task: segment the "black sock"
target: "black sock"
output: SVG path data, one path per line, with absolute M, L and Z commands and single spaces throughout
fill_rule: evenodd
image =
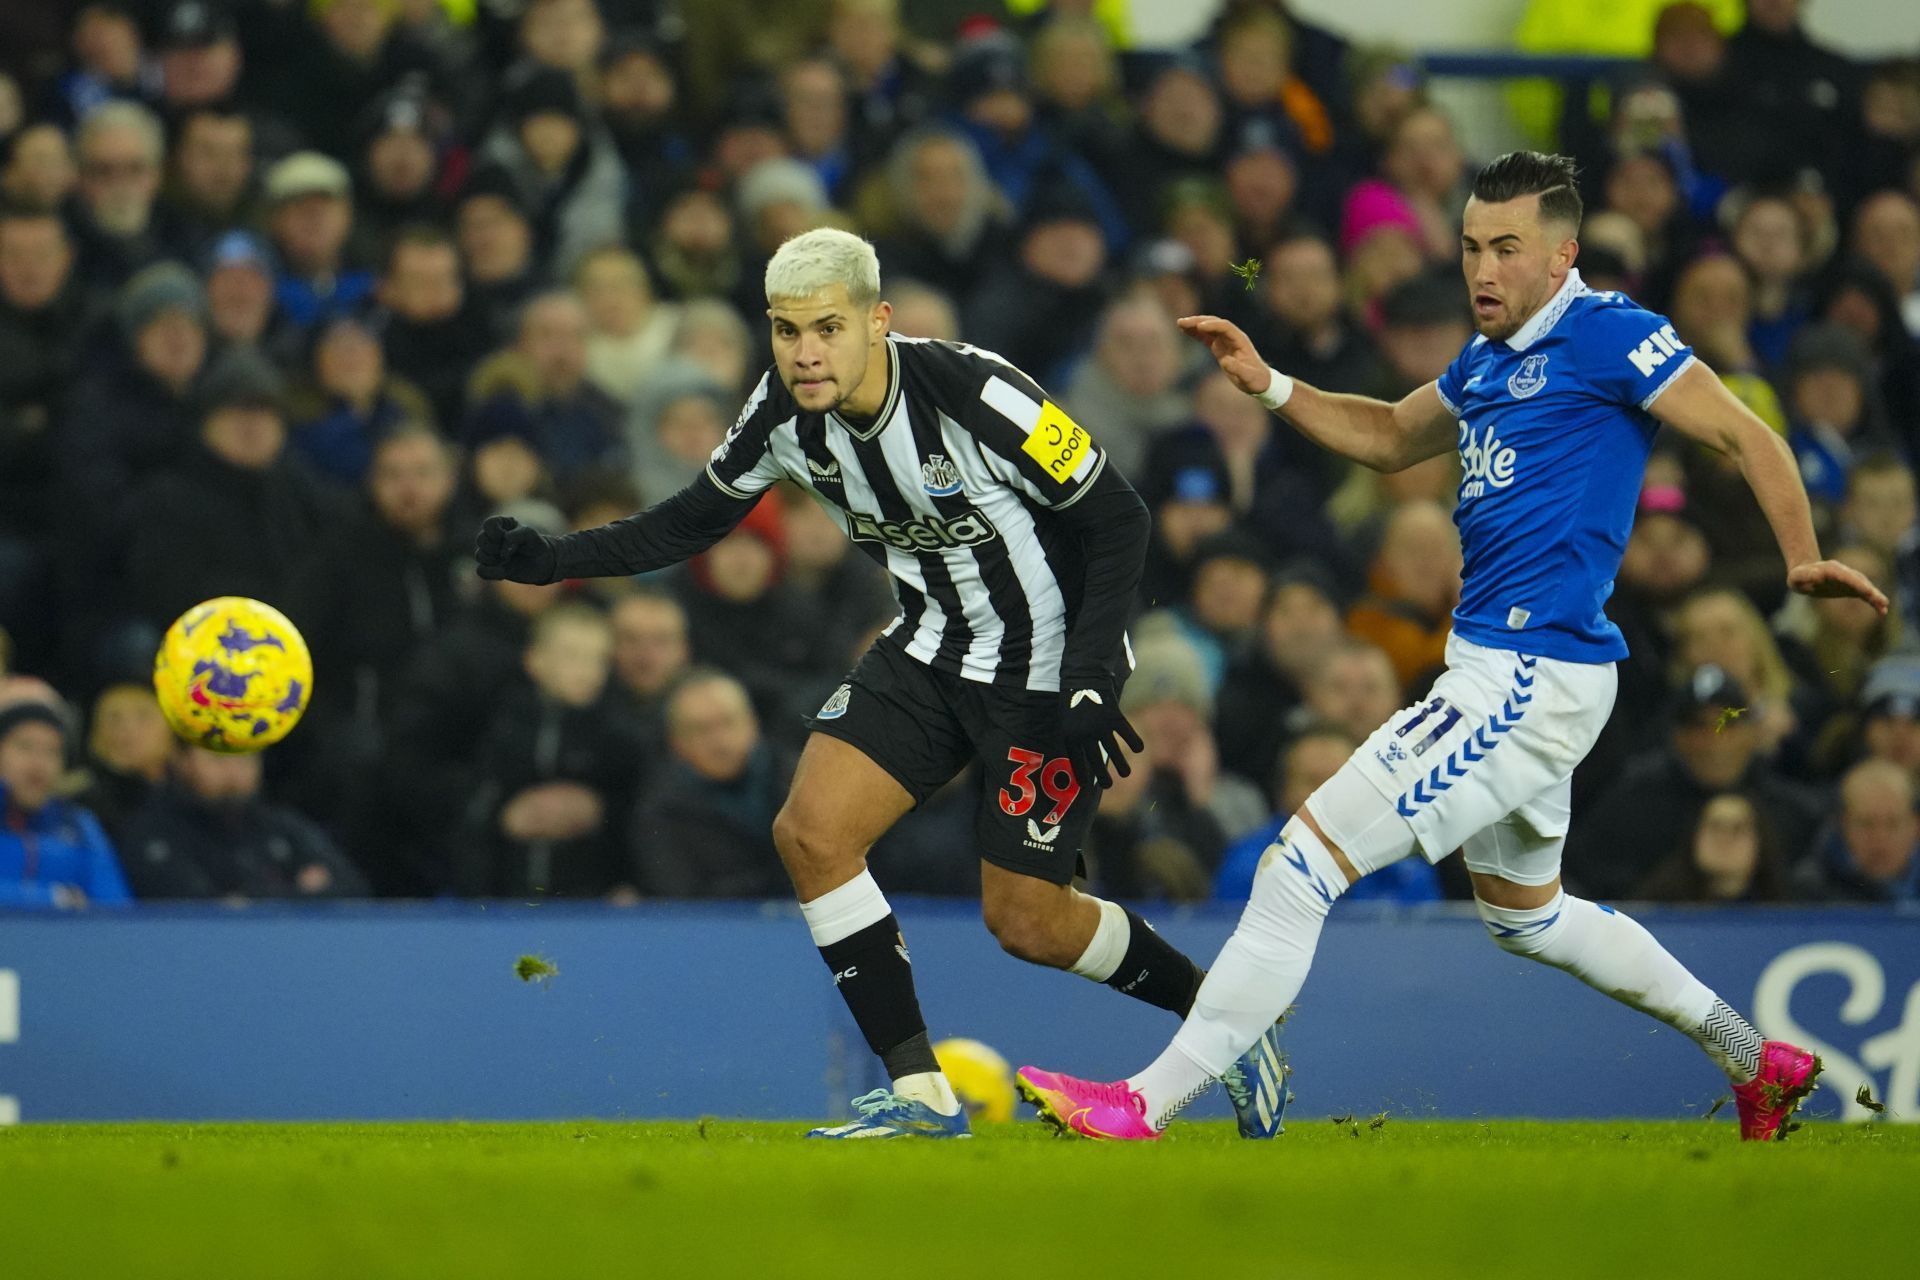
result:
M 1190 1010 L 1204 974 L 1194 962 L 1161 937 L 1135 911 L 1125 910 L 1130 929 L 1128 946 L 1120 964 L 1105 984 L 1122 993 L 1185 1017 Z
M 819 948 L 848 1007 L 873 1052 L 882 1059 L 890 1078 L 939 1070 L 917 1000 L 908 953 L 895 916 L 889 913 L 886 917 L 837 942 Z

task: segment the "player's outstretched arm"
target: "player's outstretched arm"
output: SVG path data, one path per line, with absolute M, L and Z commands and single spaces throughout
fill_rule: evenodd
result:
M 1454 449 L 1457 427 L 1430 383 L 1396 403 L 1363 396 L 1327 393 L 1293 379 L 1290 390 L 1276 410 L 1304 436 L 1327 449 L 1379 471 L 1393 472 Z M 1274 373 L 1243 331 L 1229 321 L 1213 316 L 1195 316 L 1179 319 L 1180 328 L 1206 345 L 1233 384 L 1247 394 L 1265 398 L 1273 387 Z
M 1842 563 L 1821 558 L 1805 492 L 1794 457 L 1785 442 L 1743 404 L 1725 386 L 1708 366 L 1697 360 L 1661 391 L 1649 410 L 1659 420 L 1687 436 L 1735 459 L 1767 518 L 1787 563 L 1787 587 L 1809 596 L 1854 597 L 1867 601 L 1884 615 L 1889 607 L 1885 595 L 1858 571 Z
M 507 517 L 490 516 L 479 530 L 475 555 L 480 578 L 539 584 L 580 577 L 631 576 L 676 564 L 711 547 L 742 521 L 759 499 L 726 495 L 703 473 L 678 493 L 644 512 L 600 526 L 561 536 L 544 535 Z

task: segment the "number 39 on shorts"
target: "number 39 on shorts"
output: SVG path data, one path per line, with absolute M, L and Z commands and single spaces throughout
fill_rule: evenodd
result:
M 1025 816 L 1033 807 L 1041 791 L 1054 805 L 1041 820 L 1047 824 L 1056 824 L 1062 820 L 1080 793 L 1080 787 L 1070 761 L 1063 757 L 1048 760 L 1041 753 L 1014 747 L 1008 751 L 1008 761 L 1016 766 L 1012 772 L 1008 786 L 1000 789 L 998 799 L 1003 812 L 1016 818 Z

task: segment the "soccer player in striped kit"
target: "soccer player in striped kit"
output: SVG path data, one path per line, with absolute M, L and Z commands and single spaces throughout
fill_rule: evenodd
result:
M 975 761 L 986 778 L 975 825 L 985 923 L 1011 955 L 1078 974 L 1184 1017 L 1203 973 L 1134 913 L 1071 887 L 1108 768 L 1128 772 L 1123 746 L 1142 748 L 1118 701 L 1130 664 L 1124 628 L 1142 566 L 1150 521 L 1144 506 L 1092 437 L 1024 374 L 990 351 L 890 335 L 873 247 L 847 231 L 820 229 L 797 236 L 778 249 L 765 273 L 775 367 L 765 374 L 701 478 L 653 509 L 598 528 L 553 538 L 496 517 L 482 526 L 476 551 L 481 576 L 531 582 L 647 572 L 684 560 L 720 540 L 782 478 L 802 486 L 892 578 L 902 611 L 817 714 L 774 835 L 814 941 L 892 1086 L 856 1099 L 857 1118 L 811 1135 L 839 1139 L 966 1136 L 969 1123 L 933 1055 L 915 991 L 908 947 L 886 898 L 865 865 L 868 848 L 903 815 Z M 1223 1073 L 1246 1137 L 1278 1133 L 1286 1095 L 1275 1017 Z
M 1463 471 L 1455 517 L 1463 542 L 1462 590 L 1443 673 L 1427 701 L 1394 714 L 1290 820 L 1260 862 L 1248 905 L 1169 1048 L 1141 1072 L 1121 1082 L 1094 1082 L 1030 1066 L 1018 1072 L 1018 1087 L 1050 1123 L 1088 1138 L 1151 1139 L 1211 1085 L 1299 994 L 1331 904 L 1360 876 L 1417 852 L 1435 862 L 1461 849 L 1484 925 L 1498 946 L 1560 969 L 1691 1036 L 1731 1080 L 1743 1139 L 1776 1138 L 1820 1070 L 1812 1053 L 1762 1037 L 1629 916 L 1563 892 L 1559 864 L 1570 817 L 1570 776 L 1609 719 L 1624 640 L 1603 609 L 1629 533 L 1650 444 L 1662 425 L 1735 459 L 1768 519 L 1785 558 L 1786 586 L 1802 595 L 1859 597 L 1885 614 L 1887 599 L 1854 569 L 1820 557 L 1801 480 L 1785 443 L 1731 395 L 1665 322 L 1617 293 L 1587 290 L 1574 266 L 1582 207 L 1571 160 L 1520 151 L 1498 158 L 1478 174 L 1464 216 L 1461 263 L 1478 332 L 1443 375 L 1396 403 L 1320 392 L 1268 367 L 1239 328 L 1212 316 L 1181 320 L 1232 380 L 1321 446 L 1387 473 L 1457 449 Z

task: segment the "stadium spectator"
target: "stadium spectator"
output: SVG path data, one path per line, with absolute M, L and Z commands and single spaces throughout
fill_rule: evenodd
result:
M 1126 150 L 1126 178 L 1117 184 L 1134 226 L 1150 226 L 1160 215 L 1169 191 L 1184 180 L 1212 180 L 1218 175 L 1225 150 L 1226 112 L 1207 63 L 1191 53 L 1163 59 L 1142 88 L 1133 135 Z
M 379 97 L 359 118 L 355 167 L 359 178 L 358 222 L 363 234 L 374 244 L 388 245 L 407 228 L 423 224 L 445 226 L 451 218 L 451 195 L 471 165 L 471 154 L 455 130 L 453 107 L 421 76 L 410 76 Z
M 519 672 L 533 621 L 562 598 L 561 584 L 539 586 L 501 581 L 489 583 L 480 600 L 420 646 L 400 677 L 392 711 L 385 724 L 385 752 L 376 787 L 369 794 L 355 846 L 385 891 L 419 895 L 450 891 L 454 887 L 459 840 L 474 791 L 476 752 L 493 703 Z M 565 517 L 549 504 L 528 499 L 499 509 L 525 525 L 556 535 L 565 531 Z
M 998 195 L 988 179 L 977 148 L 965 135 L 946 129 L 927 128 L 904 135 L 894 147 L 886 169 L 895 225 L 892 232 L 875 240 L 885 285 L 905 277 L 921 281 L 947 292 L 964 310 L 997 256 L 999 241 L 1006 229 Z
M 316 474 L 348 487 L 360 485 L 378 442 L 405 425 L 432 423 L 433 409 L 421 390 L 388 372 L 378 332 L 365 321 L 352 315 L 338 315 L 320 324 L 312 334 L 310 372 L 289 403 L 292 449 Z
M 1726 43 L 1725 75 L 1741 94 L 1748 170 L 1729 174 L 1738 180 L 1772 169 L 1818 168 L 1832 182 L 1842 175 L 1849 122 L 1858 118 L 1858 77 L 1851 61 L 1813 41 L 1800 26 L 1801 0 L 1748 0 L 1746 24 Z
M 824 658 L 838 654 L 842 665 L 850 668 L 876 632 L 890 622 L 898 608 L 884 572 L 857 549 L 835 517 L 796 486 L 780 486 L 779 493 L 786 552 L 784 579 L 787 587 L 803 599 L 820 633 L 819 649 Z M 823 700 L 829 689 L 820 689 L 821 699 L 798 698 L 802 705 Z
M 405 423 L 372 445 L 365 480 L 366 508 L 327 527 L 305 559 L 290 592 L 291 608 L 315 658 L 315 689 L 309 715 L 325 734 L 353 732 L 377 741 L 379 726 L 392 709 L 398 682 L 415 652 L 448 626 L 462 609 L 470 539 L 465 529 L 456 530 L 447 518 L 457 475 L 453 450 L 433 432 L 417 423 Z
M 41 580 L 53 549 L 55 443 L 64 430 L 63 402 L 82 364 L 82 334 L 97 317 L 73 276 L 74 250 L 60 220 L 50 213 L 0 209 L 0 622 L 18 631 L 27 620 L 34 583 Z
M 1285 367 L 1312 385 L 1335 393 L 1361 393 L 1381 383 L 1380 356 L 1369 336 L 1350 321 L 1343 310 L 1339 269 L 1331 243 L 1314 233 L 1298 233 L 1275 242 L 1264 256 L 1260 295 L 1271 318 L 1260 349 L 1271 350 L 1276 367 Z
M 524 671 L 496 695 L 479 747 L 467 835 L 461 840 L 457 874 L 461 892 L 468 896 L 594 897 L 612 893 L 626 882 L 627 824 L 640 771 L 635 760 L 637 737 L 604 697 L 614 636 L 605 615 L 588 606 L 568 603 L 546 611 L 533 623 L 523 659 Z
M 1294 138 L 1305 153 L 1316 157 L 1329 155 L 1336 142 L 1331 108 L 1296 71 L 1294 30 L 1280 12 L 1261 5 L 1248 5 L 1228 9 L 1213 32 L 1220 80 L 1228 110 L 1241 121 L 1257 119 Z
M 704 369 L 685 359 L 668 359 L 661 361 L 624 424 L 632 483 L 647 503 L 664 500 L 702 473 L 739 408 L 729 391 Z
M 1899 456 L 1882 453 L 1863 457 L 1850 472 L 1847 495 L 1838 512 L 1840 535 L 1855 540 L 1879 553 L 1891 567 L 1898 589 L 1892 596 L 1903 633 L 1920 636 L 1920 506 L 1913 472 Z
M 476 448 L 505 435 L 524 439 L 562 484 L 589 470 L 618 468 L 626 459 L 619 404 L 587 378 L 587 322 L 584 308 L 572 294 L 553 290 L 529 301 L 522 314 L 517 342 L 485 362 L 475 374 L 468 398 L 472 404 L 465 439 Z
M 98 106 L 114 99 L 150 100 L 156 87 L 154 69 L 149 63 L 136 13 L 129 3 L 106 2 L 82 5 L 73 20 L 71 33 L 72 67 L 54 81 L 47 95 L 53 113 L 62 125 L 70 125 Z
M 1295 713 L 1307 723 L 1329 724 L 1344 730 L 1357 741 L 1364 741 L 1378 725 L 1404 704 L 1403 693 L 1387 653 L 1371 643 L 1348 637 L 1330 647 L 1310 671 L 1302 690 L 1303 698 Z
M 469 298 L 481 323 L 478 327 L 496 341 L 509 340 L 515 332 L 523 306 L 541 287 L 541 277 L 534 264 L 535 229 L 527 213 L 522 210 L 510 180 L 497 170 L 483 168 L 476 173 L 462 193 L 456 212 L 456 231 L 459 256 L 466 266 Z
M 1229 529 L 1235 523 L 1228 478 L 1217 453 L 1163 467 L 1150 464 L 1142 478 L 1143 496 L 1153 513 L 1153 530 L 1139 591 L 1140 603 L 1148 608 L 1171 607 L 1189 596 L 1193 555 L 1204 541 Z
M 262 82 L 263 95 L 312 147 L 341 159 L 352 155 L 356 138 L 356 110 L 412 73 L 423 76 L 438 69 L 423 47 L 395 33 L 400 6 L 385 0 L 318 0 L 307 7 L 307 22 L 290 26 L 270 82 Z
M 766 365 L 749 366 L 760 349 L 740 314 L 732 306 L 715 298 L 696 298 L 680 304 L 680 315 L 668 356 L 689 361 L 705 369 L 709 376 L 738 396 L 745 396 Z M 760 344 L 764 344 L 764 317 L 762 321 Z
M 35 698 L 25 698 L 0 706 L 0 906 L 10 908 L 72 910 L 94 905 L 113 906 L 127 903 L 130 895 L 112 844 L 93 815 L 79 805 L 55 795 L 65 761 L 67 726 L 58 708 Z
M 1855 213 L 1852 231 L 1855 251 L 1881 272 L 1899 300 L 1901 317 L 1910 336 L 1920 341 L 1920 199 L 1901 191 L 1881 191 L 1864 200 Z
M 244 113 L 204 107 L 187 115 L 175 136 L 171 161 L 171 177 L 162 197 L 161 211 L 170 252 L 194 262 L 204 258 L 217 239 L 225 233 L 257 222 L 254 200 L 254 153 L 252 123 Z
M 671 757 L 639 803 L 634 820 L 632 868 L 642 893 L 648 896 L 686 898 L 774 897 L 787 891 L 788 881 L 771 836 L 772 822 L 783 801 L 795 762 L 792 753 L 763 738 L 746 689 L 737 680 L 709 668 L 690 671 L 669 694 L 666 712 Z
M 1772 829 L 1745 794 L 1728 792 L 1713 796 L 1701 806 L 1697 822 L 1682 846 L 1651 870 L 1630 895 L 1637 900 L 1715 905 L 1744 902 L 1777 902 L 1788 898 L 1787 867 Z
M 590 73 L 607 39 L 606 23 L 595 0 L 531 0 L 519 10 L 519 51 L 525 61 L 536 67 L 582 77 Z
M 853 150 L 863 166 L 880 163 L 902 132 L 917 126 L 931 114 L 940 94 L 937 78 L 922 64 L 922 50 L 911 48 L 902 29 L 900 0 L 834 0 L 826 31 L 826 49 L 846 78 L 852 115 Z
M 1856 456 L 1897 447 L 1885 423 L 1867 346 L 1852 330 L 1832 325 L 1812 325 L 1801 330 L 1790 348 L 1783 391 L 1791 425 L 1790 438 L 1810 499 L 1835 506 L 1845 497 L 1848 475 Z
M 295 811 L 269 802 L 262 791 L 263 754 L 221 754 L 184 742 L 178 744 L 170 765 L 170 778 L 128 822 L 124 853 L 127 876 L 137 899 L 212 898 L 234 901 L 292 898 L 349 898 L 366 896 L 367 880 L 324 831 Z
M 1723 254 L 1710 254 L 1687 263 L 1679 272 L 1672 289 L 1670 312 L 1677 334 L 1709 364 L 1734 396 L 1777 432 L 1787 433 L 1787 416 L 1752 347 L 1749 332 L 1752 321 L 1752 287 L 1746 271 L 1738 260 Z
M 1181 634 L 1200 658 L 1210 699 L 1217 695 L 1230 664 L 1254 650 L 1256 635 L 1271 576 L 1270 556 L 1260 539 L 1231 529 L 1200 544 L 1191 563 L 1191 588 L 1187 599 L 1167 614 L 1178 623 Z
M 1920 787 L 1920 665 L 1910 653 L 1884 658 L 1870 669 L 1859 694 L 1860 750 L 1865 758 L 1887 761 L 1908 772 Z
M 40 124 L 23 128 L 10 139 L 5 161 L 0 166 L 0 195 L 9 205 L 23 210 L 54 212 L 61 210 L 76 188 L 78 173 L 67 135 L 54 125 Z
M 1047 383 L 1056 382 L 1063 365 L 1088 347 L 1107 291 L 1103 276 L 1110 249 L 1092 205 L 1073 188 L 1058 185 L 1030 200 L 1012 261 L 995 270 L 974 294 L 963 325 L 972 342 L 998 352 Z
M 278 308 L 275 286 L 277 275 L 270 250 L 259 237 L 248 231 L 230 231 L 214 242 L 207 257 L 204 276 L 207 299 L 209 335 L 217 347 L 253 347 L 281 365 L 292 366 L 303 339 L 298 329 Z
M 1368 574 L 1368 594 L 1347 611 L 1346 626 L 1350 634 L 1379 646 L 1392 660 L 1397 678 L 1404 687 L 1431 678 L 1444 663 L 1452 610 L 1459 600 L 1461 560 L 1459 537 L 1449 513 L 1436 502 L 1413 501 L 1396 508 L 1387 523 L 1380 548 Z
M 692 666 L 686 612 L 674 596 L 657 586 L 642 584 L 610 605 L 610 619 L 613 630 L 612 664 L 609 697 L 634 728 L 642 745 L 637 764 L 647 770 L 665 757 L 667 737 L 665 710 L 668 694 Z
M 778 77 L 782 117 L 791 157 L 814 173 L 828 201 L 841 201 L 848 192 L 854 161 L 849 130 L 850 120 L 847 87 L 838 65 L 826 56 L 804 57 L 782 68 Z
M 1297 202 L 1301 194 L 1300 167 L 1295 153 L 1266 120 L 1254 119 L 1243 122 L 1227 160 L 1223 176 L 1237 244 L 1249 252 L 1274 243 L 1289 234 L 1302 214 Z
M 1189 402 L 1177 382 L 1182 370 L 1185 341 L 1169 317 L 1154 301 L 1132 295 L 1114 303 L 1103 314 L 1093 352 L 1068 382 L 1064 400 L 1077 421 L 1088 425 L 1112 462 L 1130 477 L 1139 476 L 1152 436 L 1186 420 Z
M 1817 323 L 1839 327 L 1855 333 L 1868 347 L 1879 397 L 1886 411 L 1889 426 L 1907 454 L 1912 454 L 1920 440 L 1920 344 L 1906 330 L 1896 292 L 1879 270 L 1865 260 L 1856 258 L 1842 261 L 1826 273 L 1815 295 L 1813 316 Z
M 175 747 L 175 738 L 164 717 L 150 683 L 124 683 L 107 686 L 94 701 L 91 719 L 85 787 L 74 796 L 75 802 L 93 814 L 116 847 L 124 842 L 127 822 L 141 809 L 165 778 Z
M 1720 792 L 1735 791 L 1748 798 L 1790 858 L 1809 847 L 1823 810 L 1818 796 L 1768 767 L 1761 751 L 1763 732 L 1748 709 L 1749 691 L 1723 668 L 1709 664 L 1692 669 L 1670 697 L 1671 725 L 1667 744 L 1631 759 L 1619 777 L 1571 829 L 1566 850 L 1566 878 L 1597 899 L 1628 895 L 1673 849 L 1685 847 L 1707 801 Z
M 887 297 L 894 307 L 888 331 L 896 335 L 946 341 L 960 341 L 960 331 L 958 314 L 952 299 L 934 287 L 909 280 L 887 285 Z
M 451 235 L 431 225 L 409 225 L 392 239 L 374 296 L 384 313 L 380 332 L 388 368 L 423 391 L 431 402 L 434 420 L 443 430 L 452 431 L 464 420 L 466 383 L 473 368 L 493 347 L 486 320 L 470 302 L 468 288 L 461 274 L 461 253 Z
M 1749 343 L 1764 367 L 1775 371 L 1783 367 L 1791 341 L 1807 317 L 1807 302 L 1801 291 L 1811 255 L 1809 231 L 1787 194 L 1762 190 L 1736 193 L 1728 199 L 1733 206 L 1730 231 L 1732 249 L 1747 271 L 1753 285 Z
M 790 156 L 776 156 L 760 161 L 742 174 L 734 186 L 734 197 L 746 250 L 744 270 L 732 301 L 741 314 L 753 314 L 756 302 L 764 302 L 763 281 L 766 264 L 781 244 L 796 234 L 826 224 L 831 215 L 829 191 L 813 167 Z
M 92 288 L 117 289 L 142 268 L 159 261 L 166 253 L 153 216 L 161 182 L 166 147 L 162 126 L 152 112 L 134 102 L 116 101 L 103 105 L 88 115 L 77 133 L 76 148 L 79 173 L 76 230 L 80 252 L 80 273 Z
M 1237 838 L 1261 823 L 1267 816 L 1267 804 L 1256 785 L 1222 768 L 1211 723 L 1215 702 L 1202 656 L 1177 629 L 1159 627 L 1151 617 L 1139 628 L 1136 668 L 1122 693 L 1122 709 L 1137 727 L 1152 756 L 1149 788 L 1151 803 L 1167 806 L 1177 814 L 1207 814 L 1219 829 L 1221 842 Z M 1222 842 L 1201 850 L 1204 868 L 1210 875 L 1224 846 Z
M 634 408 L 664 360 L 680 316 L 676 305 L 656 301 L 644 264 L 638 255 L 620 245 L 598 248 L 582 258 L 572 281 L 585 309 L 589 325 L 587 376 L 630 411 Z
M 1250 897 L 1255 870 L 1290 817 L 1301 809 L 1307 798 L 1345 764 L 1359 744 L 1340 729 L 1310 725 L 1293 739 L 1285 751 L 1272 782 L 1275 813 L 1273 820 L 1229 844 L 1214 879 L 1212 896 L 1216 901 L 1242 903 Z M 1408 902 L 1436 901 L 1442 897 L 1440 880 L 1433 864 L 1416 855 L 1366 875 L 1347 891 L 1363 899 Z
M 665 194 L 683 184 L 698 155 L 686 132 L 677 70 L 663 46 L 634 32 L 622 32 L 609 41 L 600 68 L 598 110 L 628 172 L 632 188 L 629 194 L 628 219 L 631 227 L 646 227 L 657 217 Z
M 163 4 L 155 40 L 161 93 L 161 110 L 174 120 L 195 109 L 235 101 L 241 94 L 243 76 L 247 70 L 245 54 L 231 7 L 220 0 L 173 0 Z M 266 78 L 265 68 L 255 68 L 255 78 Z
M 1272 778 L 1283 746 L 1290 736 L 1289 721 L 1301 701 L 1307 678 L 1342 636 L 1341 619 L 1328 584 L 1316 566 L 1290 564 L 1274 579 L 1263 608 L 1256 645 L 1230 665 L 1216 701 L 1215 725 L 1223 765 L 1247 779 Z
M 268 230 L 281 268 L 275 292 L 280 308 L 294 324 L 306 328 L 331 315 L 351 312 L 371 296 L 375 282 L 372 272 L 353 266 L 347 258 L 353 223 L 350 176 L 341 162 L 315 151 L 302 151 L 283 159 L 266 172 L 264 183 Z
M 1771 759 L 1797 736 L 1813 727 L 1807 723 L 1812 706 L 1810 693 L 1795 677 L 1781 655 L 1779 644 L 1752 602 L 1735 590 L 1709 587 L 1688 598 L 1675 613 L 1674 676 L 1680 678 L 1708 663 L 1720 669 L 1749 696 L 1739 704 L 1743 723 L 1755 731 L 1758 750 Z
M 340 510 L 339 500 L 286 455 L 283 380 L 262 357 L 243 348 L 225 354 L 209 371 L 201 402 L 203 415 L 197 442 L 168 467 L 146 479 L 132 496 L 127 561 L 131 601 L 145 621 L 163 628 L 192 604 L 220 595 L 237 595 L 286 604 L 293 573 Z
M 1920 898 L 1920 818 L 1915 815 L 1915 786 L 1909 773 L 1886 761 L 1868 760 L 1853 767 L 1841 781 L 1839 814 L 1811 853 L 1796 866 L 1793 879 L 1802 892 L 1815 900 L 1839 902 L 1912 902 Z
M 1165 789 L 1151 744 L 1132 756 L 1132 774 L 1118 777 L 1098 795 L 1099 806 L 1083 850 L 1089 880 L 1101 893 L 1127 899 L 1198 901 L 1207 896 L 1210 870 L 1217 862 L 1226 840 L 1212 814 L 1181 802 L 1163 804 L 1154 783 Z
M 531 215 L 535 260 L 547 274 L 564 278 L 590 250 L 619 240 L 625 223 L 626 170 L 611 139 L 593 117 L 571 76 L 557 71 L 535 71 L 506 86 L 501 96 L 499 124 L 480 147 L 480 159 L 501 172 L 519 208 Z

